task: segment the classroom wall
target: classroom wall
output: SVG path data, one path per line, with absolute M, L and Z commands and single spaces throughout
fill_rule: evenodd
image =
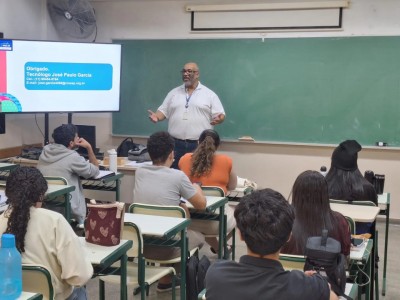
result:
M 350 8 L 344 10 L 343 31 L 305 32 L 239 33 L 189 33 L 190 15 L 183 10 L 186 3 L 207 3 L 207 1 L 125 1 L 105 1 L 92 3 L 96 11 L 98 26 L 97 42 L 110 42 L 114 39 L 226 38 L 312 37 L 329 36 L 385 35 L 400 35 L 400 0 L 352 0 Z M 238 175 L 255 180 L 260 187 L 273 187 L 287 197 L 296 176 L 305 169 L 318 169 L 322 165 L 329 167 L 333 146 L 308 146 L 301 145 L 222 143 L 221 150 L 234 158 L 234 166 Z M 6 37 L 32 39 L 66 40 L 57 34 L 48 18 L 44 4 L 46 0 L 0 0 L 0 31 L 4 32 Z M 362 172 L 369 169 L 386 175 L 385 191 L 392 192 L 392 203 L 391 218 L 400 220 L 400 204 L 396 199 L 400 198 L 400 187 L 397 183 L 400 167 L 400 150 L 382 149 L 363 149 L 359 156 L 359 166 Z M 0 149 L 43 140 L 32 115 L 16 116 L 7 115 L 6 134 L 0 136 Z M 104 150 L 117 146 L 123 138 L 111 136 L 111 114 L 73 114 L 73 123 L 96 125 L 98 145 Z M 67 116 L 63 114 L 58 115 L 52 114 L 50 118 L 50 130 L 67 120 Z M 131 195 L 131 182 L 123 182 L 123 195 Z M 38 125 L 42 128 L 43 120 L 38 115 Z M 204 83 L 212 89 L 212 82 Z M 20 20 L 25 20 L 21 27 Z M 22 14 L 22 18 L 15 18 Z

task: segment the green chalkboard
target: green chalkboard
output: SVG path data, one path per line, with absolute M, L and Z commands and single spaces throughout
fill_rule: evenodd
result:
M 287 142 L 335 144 L 345 139 L 356 139 L 364 145 L 372 145 L 377 141 L 385 141 L 391 146 L 400 146 L 400 37 L 348 37 L 344 38 L 316 38 L 260 39 L 156 40 L 117 40 L 113 42 L 122 44 L 121 111 L 113 114 L 113 134 L 120 135 L 147 136 L 156 131 L 167 129 L 167 122 L 153 124 L 148 120 L 147 109 L 156 110 L 171 89 L 182 84 L 180 71 L 186 61 L 196 61 L 200 68 L 200 81 L 219 95 L 227 114 L 225 122 L 215 127 L 224 139 L 237 139 L 242 136 L 251 136 L 257 141 L 278 141 Z

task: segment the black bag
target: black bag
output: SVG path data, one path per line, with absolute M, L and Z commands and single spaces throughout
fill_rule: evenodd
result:
M 128 151 L 135 148 L 136 146 L 137 145 L 133 142 L 132 138 L 125 138 L 118 147 L 117 150 L 117 156 L 120 157 L 128 157 Z
M 314 270 L 327 279 L 331 286 L 331 289 L 339 296 L 341 296 L 347 299 L 352 299 L 345 295 L 346 277 L 346 258 L 341 252 L 341 244 L 335 239 L 328 237 L 328 231 L 324 229 L 321 237 L 312 237 L 308 238 L 305 251 L 306 259 L 304 267 L 304 271 L 310 270 Z
M 204 256 L 199 260 L 198 256 L 194 255 L 187 259 L 186 274 L 186 296 L 187 300 L 198 300 L 198 295 L 204 288 L 204 282 L 206 273 L 210 265 L 210 262 L 207 256 Z

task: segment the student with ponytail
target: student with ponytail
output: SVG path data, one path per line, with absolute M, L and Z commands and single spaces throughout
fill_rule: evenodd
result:
M 179 161 L 179 167 L 189 178 L 193 182 L 201 182 L 202 185 L 207 186 L 217 186 L 222 188 L 226 194 L 227 190 L 232 190 L 236 188 L 237 181 L 237 177 L 232 168 L 233 163 L 231 158 L 225 155 L 216 153 L 217 150 L 220 144 L 220 138 L 217 132 L 208 128 L 202 132 L 199 138 L 199 144 L 194 153 L 185 154 Z
M 207 129 L 202 132 L 199 138 L 199 144 L 194 153 L 187 153 L 179 160 L 179 168 L 188 176 L 192 183 L 199 183 L 203 186 L 217 186 L 223 189 L 225 194 L 228 190 L 232 190 L 236 188 L 237 181 L 237 177 L 232 167 L 233 163 L 231 158 L 223 154 L 216 153 L 220 143 L 220 138 L 217 132 L 211 129 Z M 193 230 L 199 231 L 206 235 L 213 235 L 218 233 L 218 222 L 210 222 L 193 219 L 190 228 Z M 227 216 L 227 231 L 229 234 L 236 225 L 233 214 L 233 209 L 227 204 L 225 207 L 225 212 Z M 207 243 L 211 246 L 211 251 L 215 253 L 218 249 L 218 242 L 216 238 L 206 238 Z
M 20 167 L 11 172 L 7 180 L 5 191 L 7 198 L 8 209 L 0 217 L 0 234 L 7 233 L 15 235 L 16 241 L 16 247 L 21 254 L 22 264 L 42 265 L 50 272 L 55 294 L 54 300 L 87 300 L 86 290 L 84 286 L 93 274 L 93 268 L 76 235 L 62 214 L 41 208 L 44 195 L 48 188 L 46 180 L 38 169 L 31 167 Z

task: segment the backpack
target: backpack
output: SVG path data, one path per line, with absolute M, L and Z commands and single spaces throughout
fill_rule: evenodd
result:
M 135 146 L 134 148 L 129 150 L 128 153 L 128 159 L 134 161 L 140 162 L 151 161 L 151 159 L 150 157 L 146 146 L 141 144 L 135 144 Z
M 205 288 L 204 282 L 206 273 L 210 265 L 210 262 L 207 256 L 204 256 L 199 260 L 198 256 L 194 255 L 187 259 L 186 272 L 186 300 L 197 300 L 199 293 Z
M 120 157 L 128 157 L 128 151 L 135 148 L 136 146 L 137 145 L 133 142 L 132 138 L 128 137 L 129 138 L 124 139 L 118 147 L 117 150 L 117 156 Z
M 347 299 L 352 299 L 345 295 L 346 277 L 346 261 L 345 257 L 341 252 L 341 244 L 335 239 L 328 237 L 328 232 L 325 228 L 322 232 L 322 236 L 318 237 L 312 237 L 308 238 L 305 251 L 306 259 L 304 267 L 304 271 L 310 270 L 314 270 L 327 279 L 331 286 L 331 289 L 339 296 L 341 296 Z

